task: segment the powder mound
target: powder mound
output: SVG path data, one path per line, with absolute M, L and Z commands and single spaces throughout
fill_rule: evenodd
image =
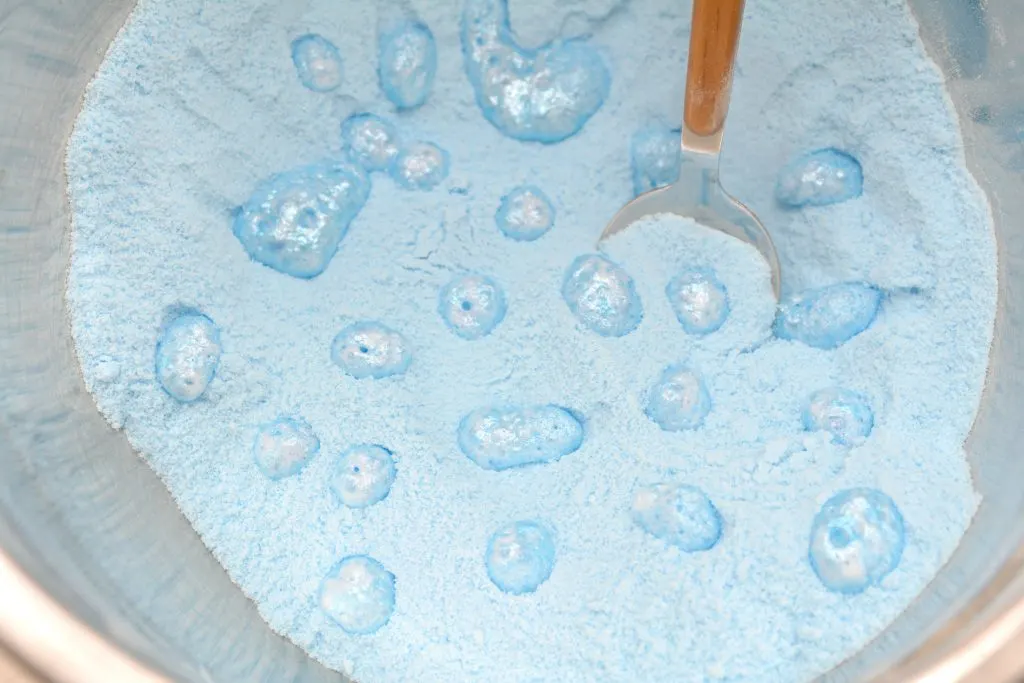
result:
M 726 288 L 711 269 L 703 268 L 689 268 L 680 273 L 671 280 L 665 290 L 677 319 L 687 333 L 697 335 L 706 335 L 718 330 L 727 319 L 730 309 Z
M 554 567 L 556 551 L 551 533 L 541 525 L 532 521 L 518 521 L 499 530 L 489 540 L 485 560 L 488 575 L 493 583 L 502 591 L 514 595 L 520 595 L 533 592 L 550 577 Z
M 463 418 L 458 429 L 458 446 L 468 458 L 484 469 L 498 471 L 534 464 L 553 462 L 579 449 L 584 436 L 582 423 L 569 411 L 558 406 L 543 405 L 526 407 L 488 407 L 472 411 Z
M 300 81 L 307 89 L 320 93 L 332 91 L 340 86 L 343 76 L 343 62 L 338 48 L 329 40 L 318 34 L 305 34 L 293 40 L 291 48 L 292 60 Z
M 524 185 L 515 188 L 503 197 L 495 216 L 496 225 L 505 236 L 513 240 L 527 242 L 539 239 L 553 227 L 555 216 L 555 210 L 550 198 L 539 188 L 532 185 Z
M 277 271 L 297 278 L 310 279 L 322 273 L 333 258 L 352 221 L 363 207 L 369 195 L 370 183 L 364 172 L 354 164 L 329 162 L 304 167 L 274 175 L 257 186 L 251 196 L 236 212 L 232 231 L 252 259 Z
M 341 128 L 341 139 L 343 148 L 349 157 L 369 172 L 386 170 L 398 154 L 400 147 L 399 135 L 393 123 L 376 115 L 368 113 L 358 113 L 350 116 L 343 121 Z
M 198 400 L 205 392 L 215 375 L 221 355 L 220 329 L 210 318 L 200 312 L 188 312 L 180 315 L 169 322 L 164 328 L 157 343 L 155 353 L 155 374 L 161 386 L 170 396 L 183 403 L 188 403 Z
M 297 474 L 319 451 L 320 441 L 308 423 L 300 417 L 281 417 L 273 421 L 261 426 L 253 444 L 253 454 L 256 464 L 264 475 L 273 480 L 278 480 Z
M 348 374 L 357 379 L 375 378 L 380 379 L 405 373 L 411 362 L 412 355 L 407 341 L 403 335 L 380 323 L 368 321 L 353 324 L 340 331 L 332 343 L 331 354 L 332 360 Z
M 824 504 L 814 519 L 810 535 L 809 560 L 818 578 L 831 591 L 850 594 L 859 593 L 871 586 L 878 584 L 897 567 L 901 559 L 905 541 L 904 523 L 901 513 L 891 498 L 881 491 L 865 488 L 857 488 L 840 491 Z
M 489 335 L 504 318 L 507 310 L 507 305 L 503 288 L 492 278 L 481 275 L 466 275 L 452 280 L 440 290 L 438 311 L 450 330 L 463 339 L 473 340 Z
M 666 431 L 679 431 L 696 429 L 701 426 L 712 408 L 712 400 L 704 380 L 699 373 L 683 366 L 670 366 L 664 370 L 658 381 L 650 390 L 645 409 L 647 416 Z
M 363 444 L 351 447 L 340 457 L 330 481 L 330 487 L 339 501 L 344 505 L 351 508 L 365 508 L 380 502 L 387 497 L 396 478 L 396 468 L 392 453 L 387 449 L 378 445 Z
M 717 544 L 722 535 L 722 520 L 718 510 L 702 490 L 691 485 L 659 483 L 638 488 L 634 493 L 632 505 L 632 515 L 635 523 L 647 533 L 689 553 L 709 550 Z
M 379 37 L 379 59 L 378 74 L 381 88 L 387 98 L 399 109 L 410 109 L 418 107 L 426 101 L 432 89 L 437 67 L 437 50 L 434 36 L 429 27 L 418 21 L 401 21 Z
M 395 576 L 374 558 L 364 555 L 345 557 L 330 571 L 321 584 L 319 603 L 325 614 L 348 633 L 355 635 L 368 635 L 376 632 L 390 620 L 395 608 Z
M 551 143 L 559 142 L 577 133 L 603 104 L 609 93 L 611 76 L 602 59 L 594 49 L 579 41 L 557 42 L 533 51 L 520 47 L 515 40 L 509 24 L 507 0 L 465 0 L 462 17 L 461 37 L 466 73 L 475 92 L 477 104 L 486 119 L 505 135 L 518 140 Z
M 807 291 L 780 305 L 779 312 L 775 325 L 775 333 L 778 338 L 799 341 L 811 347 L 822 349 L 833 349 L 843 344 L 867 329 L 875 319 L 882 303 L 882 292 L 877 288 L 862 281 L 837 284 Z
M 847 446 L 861 444 L 869 435 L 874 425 L 874 414 L 866 398 L 857 393 L 844 389 L 835 387 L 820 390 L 811 395 L 803 411 L 802 418 L 805 429 L 809 431 L 824 431 L 830 433 L 835 443 Z
M 860 163 L 852 156 L 838 149 L 826 148 L 805 153 L 793 160 L 780 171 L 776 186 L 775 195 L 778 202 L 786 207 L 823 206 L 838 203 L 860 197 L 863 191 L 863 173 Z
M 573 315 L 585 326 L 600 335 L 608 337 L 620 337 L 632 332 L 643 319 L 643 306 L 632 277 L 620 266 L 600 255 L 584 255 L 575 259 L 567 271 L 562 285 L 562 296 Z

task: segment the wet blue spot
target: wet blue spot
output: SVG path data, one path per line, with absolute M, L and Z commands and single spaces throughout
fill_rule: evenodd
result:
M 408 190 L 429 190 L 437 186 L 449 175 L 449 156 L 447 152 L 436 145 L 428 142 L 415 142 L 401 149 L 392 162 L 389 168 L 389 173 L 398 185 Z
M 306 88 L 315 92 L 328 92 L 340 86 L 343 75 L 343 66 L 341 56 L 337 48 L 332 42 L 317 34 L 305 34 L 294 39 L 291 46 L 291 54 L 293 63 L 300 81 Z
M 890 497 L 878 490 L 867 488 L 855 488 L 839 492 L 825 503 L 815 517 L 811 529 L 808 558 L 813 570 L 825 587 L 834 592 L 850 594 L 860 593 L 870 586 L 877 585 L 899 565 L 905 543 L 904 521 L 899 510 Z
M 688 485 L 661 483 L 650 486 L 639 487 L 634 493 L 632 504 L 632 515 L 635 523 L 647 533 L 689 553 L 709 550 L 717 544 L 722 534 L 722 520 L 719 512 L 712 502 L 701 489 Z
M 537 240 L 552 228 L 555 217 L 555 210 L 551 201 L 543 191 L 532 185 L 524 185 L 515 188 L 503 197 L 495 218 L 496 225 L 505 236 L 518 241 L 532 241 Z
M 300 417 L 282 417 L 261 426 L 253 444 L 253 455 L 257 465 L 264 475 L 273 480 L 278 480 L 297 474 L 319 451 L 320 441 L 308 423 Z
M 785 206 L 796 208 L 806 206 L 822 206 L 838 203 L 861 196 L 863 189 L 863 173 L 860 163 L 848 153 L 832 148 L 826 148 L 805 153 L 794 159 L 780 171 L 776 186 L 776 199 Z
M 392 453 L 384 447 L 377 445 L 362 444 L 351 448 L 342 454 L 335 466 L 330 482 L 330 487 L 339 501 L 350 508 L 364 508 L 375 504 L 387 498 L 396 477 L 396 469 Z
M 198 312 L 180 314 L 164 326 L 155 349 L 155 374 L 161 386 L 170 396 L 183 403 L 190 403 L 200 398 L 205 392 L 215 375 L 221 356 L 220 330 L 210 318 Z
M 399 135 L 394 125 L 390 121 L 369 113 L 359 113 L 346 118 L 341 127 L 342 146 L 348 156 L 363 167 L 366 171 L 385 171 L 398 154 L 400 147 Z
M 468 275 L 455 278 L 441 289 L 439 297 L 438 311 L 450 330 L 463 339 L 472 340 L 487 336 L 503 320 L 507 310 L 507 304 L 503 290 L 494 279 L 481 275 Z
M 507 0 L 466 0 L 462 15 L 461 38 L 466 71 L 482 113 L 499 131 L 514 139 L 547 143 L 559 142 L 577 133 L 603 104 L 610 90 L 610 74 L 601 57 L 594 49 L 580 41 L 556 42 L 534 50 L 523 49 L 516 42 L 509 24 Z
M 558 406 L 542 405 L 526 407 L 491 407 L 475 410 L 464 417 L 458 428 L 458 441 L 460 448 L 466 456 L 484 469 L 497 471 L 534 464 L 553 462 L 577 450 L 583 442 L 583 425 L 571 412 Z
M 381 88 L 387 98 L 399 109 L 410 109 L 422 105 L 428 97 L 432 88 L 437 68 L 437 51 L 434 36 L 424 23 L 413 21 L 403 21 L 380 35 L 379 43 L 379 63 L 378 72 Z
M 602 336 L 615 337 L 623 336 L 636 329 L 643 317 L 642 303 L 632 278 L 624 269 L 600 255 L 583 255 L 574 260 L 567 271 L 562 286 L 562 296 L 573 315 L 586 327 Z
M 394 611 L 396 591 L 395 576 L 374 558 L 364 555 L 353 555 L 345 558 L 332 568 L 322 582 L 319 593 L 319 603 L 323 612 L 346 632 L 355 635 L 366 635 L 374 633 L 388 623 Z
M 679 431 L 696 429 L 701 426 L 712 408 L 712 399 L 700 374 L 683 366 L 670 366 L 664 370 L 661 376 L 649 392 L 645 408 L 646 415 L 666 431 Z
M 365 204 L 370 188 L 369 180 L 361 168 L 351 163 L 325 163 L 300 168 L 272 176 L 259 185 L 233 219 L 233 232 L 252 259 L 279 272 L 299 278 L 313 278 L 323 272 L 334 256 L 352 221 Z
M 497 531 L 489 540 L 485 560 L 488 575 L 493 583 L 504 592 L 515 596 L 533 592 L 550 577 L 554 567 L 556 551 L 551 533 L 541 525 L 532 521 L 517 521 Z
M 659 128 L 646 128 L 635 133 L 632 138 L 630 148 L 634 195 L 637 196 L 651 190 L 666 186 L 676 181 L 679 175 L 681 162 L 681 132 L 677 130 L 670 130 Z
M 817 391 L 809 397 L 802 414 L 804 428 L 809 431 L 824 431 L 830 433 L 836 443 L 847 446 L 861 444 L 871 433 L 874 422 L 873 412 L 866 398 L 852 391 L 834 387 Z
M 774 328 L 776 336 L 781 339 L 800 341 L 809 346 L 822 349 L 836 348 L 866 330 L 876 318 L 882 299 L 882 292 L 877 288 L 864 282 L 848 282 L 806 291 L 781 304 Z
M 697 335 L 705 335 L 716 331 L 723 325 L 729 314 L 730 308 L 726 288 L 718 279 L 714 272 L 709 269 L 699 268 L 686 269 L 672 279 L 666 289 L 666 293 L 677 319 L 687 333 Z
M 353 324 L 340 331 L 332 343 L 331 354 L 333 362 L 355 379 L 375 378 L 380 379 L 405 373 L 411 362 L 412 355 L 407 341 L 403 335 L 380 323 L 367 321 Z

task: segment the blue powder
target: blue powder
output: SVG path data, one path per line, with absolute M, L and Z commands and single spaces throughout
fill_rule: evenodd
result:
M 271 625 L 324 663 L 361 681 L 751 681 L 809 679 L 855 652 L 890 623 L 949 559 L 978 501 L 962 448 L 983 386 L 995 301 L 995 248 L 986 202 L 965 169 L 956 119 L 903 7 L 883 0 L 857 5 L 766 0 L 748 6 L 723 165 L 724 185 L 758 212 L 778 243 L 791 297 L 841 283 L 867 283 L 881 301 L 867 326 L 832 349 L 779 338 L 765 264 L 748 246 L 668 217 L 636 226 L 605 245 L 604 256 L 631 277 L 643 317 L 623 336 L 603 336 L 580 322 L 561 295 L 566 272 L 633 192 L 630 140 L 635 132 L 679 117 L 688 7 L 675 2 L 512 2 L 511 27 L 523 52 L 573 42 L 597 54 L 611 74 L 606 97 L 575 134 L 559 144 L 528 144 L 507 135 L 481 111 L 461 50 L 462 3 L 418 3 L 416 11 L 438 40 L 437 75 L 428 101 L 393 121 L 402 140 L 430 140 L 449 154 L 449 175 L 431 189 L 411 193 L 381 173 L 325 270 L 309 280 L 255 264 L 231 230 L 232 214 L 267 177 L 342 156 L 340 123 L 354 114 L 387 115 L 394 107 L 379 90 L 376 12 L 373 3 L 142 1 L 92 86 L 69 147 L 68 168 L 74 223 L 69 312 L 86 383 L 102 411 L 159 473 L 206 544 Z M 579 443 L 553 460 L 493 471 L 466 457 L 457 438 L 465 416 L 497 406 L 558 406 Z M 154 375 L 154 348 L 171 312 L 202 311 L 220 330 L 221 359 L 204 393 L 186 405 L 165 392 Z M 719 512 L 720 536 L 709 550 L 689 553 L 634 521 L 634 495 L 658 484 L 697 487 Z M 864 166 L 862 196 L 826 206 L 782 207 L 774 197 L 778 174 L 794 157 L 825 147 L 844 150 Z M 516 519 L 533 521 L 549 532 L 555 557 L 549 576 L 531 593 L 508 595 L 493 583 L 486 564 L 489 539 Z M 469 342 L 452 333 L 436 310 L 441 287 L 464 273 L 486 273 L 504 289 L 508 312 L 490 334 Z M 666 367 L 699 369 L 713 406 L 698 429 L 667 432 L 644 414 L 645 402 Z M 685 332 L 665 291 L 672 279 L 692 267 L 713 271 L 727 292 L 731 311 L 719 329 L 703 336 Z M 893 515 L 827 515 L 847 532 L 815 545 L 815 516 L 835 493 L 865 488 L 889 497 L 903 520 L 906 544 L 868 545 L 866 530 Z M 386 497 L 363 509 L 347 507 L 329 486 L 349 448 L 376 444 L 393 455 L 396 473 Z M 262 427 L 283 416 L 302 417 L 322 446 L 296 474 L 275 481 L 261 471 L 252 449 Z M 873 427 L 862 443 L 839 444 L 828 430 L 806 431 L 802 414 L 810 396 L 826 386 L 862 395 L 873 412 Z M 534 243 L 510 239 L 494 226 L 500 199 L 524 182 L 543 190 L 557 212 L 556 226 Z M 345 83 L 326 96 L 300 83 L 286 46 L 313 30 L 336 41 L 345 59 Z M 850 595 L 812 557 L 860 559 L 868 585 Z M 337 333 L 368 322 L 387 328 L 342 344 L 331 358 Z M 403 371 L 376 378 L 384 365 Z

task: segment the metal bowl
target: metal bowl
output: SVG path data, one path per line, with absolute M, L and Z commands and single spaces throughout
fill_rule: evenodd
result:
M 0 0 L 0 639 L 20 663 L 51 680 L 73 682 L 183 681 L 328 683 L 345 681 L 272 632 L 198 539 L 156 476 L 98 413 L 81 380 L 65 318 L 63 292 L 68 256 L 68 214 L 63 167 L 64 147 L 87 84 L 135 0 Z M 951 95 L 960 114 L 970 166 L 991 200 L 999 241 L 1000 300 L 987 389 L 968 446 L 977 487 L 984 497 L 976 518 L 951 561 L 903 615 L 870 645 L 822 679 L 830 681 L 1012 681 L 1024 668 L 1024 319 L 1024 40 L 1024 4 L 1019 0 L 918 0 L 911 2 L 928 46 L 948 77 Z M 0 674 L 17 666 L 0 655 Z

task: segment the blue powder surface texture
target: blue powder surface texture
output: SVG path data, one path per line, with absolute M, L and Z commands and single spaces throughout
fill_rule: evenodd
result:
M 66 159 L 75 232 L 66 299 L 84 379 L 102 412 L 158 473 L 206 544 L 272 628 L 357 682 L 750 682 L 809 680 L 856 652 L 900 614 L 952 554 L 978 503 L 963 449 L 983 387 L 996 300 L 995 245 L 987 203 L 966 169 L 956 116 L 902 2 L 866 0 L 858 5 L 769 0 L 748 4 L 722 169 L 724 185 L 757 212 L 776 240 L 786 274 L 785 307 L 777 317 L 766 265 L 751 247 L 680 218 L 655 216 L 595 247 L 604 224 L 634 193 L 634 133 L 670 129 L 680 110 L 690 7 L 670 0 L 441 0 L 417 3 L 414 17 L 435 35 L 438 62 L 429 97 L 416 109 L 398 111 L 380 88 L 380 35 L 394 20 L 392 3 L 142 0 L 92 83 Z M 840 149 L 863 168 L 863 191 L 838 203 L 784 207 L 775 196 L 779 173 L 808 150 Z M 503 291 L 504 316 L 488 333 L 467 341 L 438 313 L 441 289 L 468 274 L 487 274 Z M 666 429 L 647 414 L 653 389 L 668 368 L 698 371 L 711 407 L 691 429 Z M 313 92 L 297 77 L 288 46 L 311 31 L 330 38 L 344 58 L 344 80 L 330 93 Z M 717 330 L 702 313 L 692 334 L 670 284 L 685 272 L 712 273 L 727 295 L 728 311 Z M 524 212 L 513 235 L 494 224 L 503 198 L 522 185 L 542 191 L 558 220 L 533 242 L 544 221 Z M 218 330 L 215 355 L 166 354 L 169 326 L 185 314 L 199 314 Z M 669 135 L 641 189 L 675 173 Z M 673 389 L 657 414 L 676 419 L 695 404 Z M 177 397 L 165 389 L 164 363 L 196 381 Z M 501 530 L 511 537 L 502 575 L 487 549 Z M 341 123 L 358 114 L 386 118 L 358 131 Z M 507 531 L 515 522 L 537 524 L 547 537 Z M 516 548 L 529 552 L 522 564 L 509 563 Z M 353 191 L 338 192 L 337 167 Z M 846 393 L 811 399 L 829 387 Z

